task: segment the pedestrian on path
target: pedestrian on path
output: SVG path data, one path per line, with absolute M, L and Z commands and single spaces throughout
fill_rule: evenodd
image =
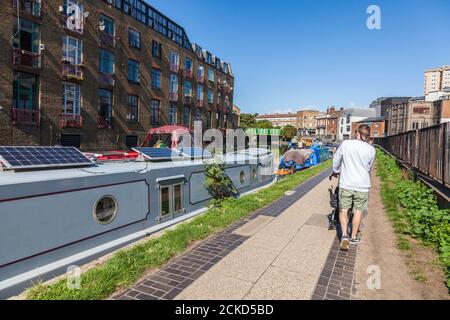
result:
M 342 231 L 341 246 L 341 250 L 347 251 L 350 244 L 358 244 L 361 240 L 356 237 L 362 220 L 362 213 L 368 209 L 369 192 L 371 187 L 371 182 L 370 173 L 375 157 L 375 148 L 369 143 L 370 139 L 370 127 L 367 125 L 361 125 L 356 133 L 356 139 L 344 141 L 339 147 L 336 152 L 333 159 L 333 176 L 339 176 L 339 208 L 340 210 L 339 219 Z M 352 233 L 350 238 L 348 234 L 348 210 L 353 208 Z

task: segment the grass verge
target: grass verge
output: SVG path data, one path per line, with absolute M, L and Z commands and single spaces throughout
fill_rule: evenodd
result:
M 419 240 L 422 245 L 433 247 L 439 255 L 440 263 L 446 273 L 446 281 L 447 287 L 450 291 L 450 210 L 442 210 L 438 208 L 437 201 L 435 196 L 432 190 L 420 181 L 414 181 L 410 175 L 400 169 L 395 160 L 380 149 L 377 149 L 377 174 L 381 180 L 381 198 L 385 209 L 392 223 L 397 236 L 398 243 L 398 247 L 403 250 L 413 250 L 415 244 L 408 238 L 411 237 Z M 421 281 L 426 281 L 426 275 L 412 262 L 412 273 L 416 280 Z
M 68 289 L 66 277 L 54 283 L 46 285 L 40 283 L 35 285 L 27 291 L 26 298 L 36 300 L 95 300 L 107 298 L 118 290 L 132 284 L 140 278 L 146 270 L 160 267 L 166 263 L 172 258 L 186 250 L 194 241 L 202 240 L 213 234 L 222 230 L 236 221 L 282 197 L 285 192 L 294 188 L 313 176 L 331 167 L 331 161 L 327 161 L 307 170 L 299 172 L 287 177 L 271 187 L 237 199 L 225 199 L 221 207 L 209 209 L 205 214 L 194 219 L 189 222 L 178 225 L 175 229 L 166 231 L 163 235 L 128 249 L 119 251 L 103 264 L 87 271 L 81 275 L 81 287 L 77 289 Z

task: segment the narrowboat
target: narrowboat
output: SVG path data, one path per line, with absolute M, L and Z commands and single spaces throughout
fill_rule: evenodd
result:
M 128 154 L 123 161 L 118 157 L 114 157 L 114 161 L 92 161 L 86 155 L 80 156 L 77 149 L 58 147 L 0 147 L 0 217 L 0 299 L 17 294 L 37 280 L 44 281 L 65 273 L 68 267 L 74 265 L 80 266 L 165 228 L 205 212 L 212 197 L 204 186 L 206 153 L 194 149 L 188 151 L 168 149 L 138 148 L 134 151 L 137 159 L 131 159 Z M 222 155 L 225 171 L 241 194 L 252 192 L 269 184 L 274 181 L 272 152 L 264 149 L 248 149 Z

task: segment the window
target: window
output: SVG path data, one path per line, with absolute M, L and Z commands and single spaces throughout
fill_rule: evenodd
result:
M 161 70 L 154 68 L 152 68 L 151 75 L 151 85 L 152 89 L 161 89 Z
M 95 205 L 94 213 L 94 217 L 98 224 L 110 224 L 115 218 L 117 214 L 117 208 L 118 210 L 117 202 L 114 197 L 110 196 L 104 196 L 97 201 Z
M 217 94 L 217 104 L 220 105 L 221 101 L 221 94 L 219 91 Z
M 188 106 L 184 106 L 183 115 L 183 125 L 190 126 L 190 107 Z
M 175 214 L 183 212 L 182 188 L 182 184 L 174 184 L 176 185 L 162 186 L 160 190 L 160 199 L 161 207 L 160 214 L 162 218 L 168 215 Z
M 139 49 L 141 48 L 140 37 L 140 32 L 137 31 L 131 28 L 129 28 L 129 45 L 130 47 Z
M 202 110 L 199 108 L 196 109 L 195 120 L 197 121 L 201 121 L 202 117 Z
M 130 121 L 138 121 L 138 96 L 132 95 L 128 95 L 127 98 L 127 120 Z
M 169 107 L 169 124 L 171 125 L 175 125 L 177 122 L 176 118 L 177 116 L 177 104 L 175 103 L 171 103 Z
M 197 87 L 197 98 L 199 101 L 203 101 L 203 86 L 200 84 L 198 84 Z
M 69 62 L 74 65 L 80 65 L 82 62 L 82 51 L 83 45 L 82 40 L 77 39 L 69 36 L 64 36 L 63 39 L 63 58 L 64 60 Z
M 159 124 L 160 120 L 160 101 L 158 100 L 153 99 L 152 101 L 151 99 L 150 112 L 150 119 L 151 123 L 158 124 Z
M 39 25 L 32 22 L 24 19 L 20 19 L 18 27 L 17 22 L 14 27 L 14 32 L 15 36 L 13 40 L 13 47 L 22 50 L 35 53 L 39 53 L 40 40 L 40 36 Z
M 100 18 L 100 23 L 103 27 L 102 33 L 107 34 L 113 36 L 115 35 L 115 28 L 114 21 L 110 18 L 103 15 L 101 15 Z
M 200 65 L 199 64 L 197 72 L 197 76 L 199 81 L 203 82 L 204 76 L 204 67 Z
M 160 59 L 161 59 L 162 55 L 161 51 L 161 43 L 157 42 L 159 41 L 152 40 L 152 56 L 157 58 Z
M 346 129 L 346 130 L 348 133 L 351 129 L 352 128 L 348 125 Z
M 63 82 L 63 114 L 70 115 L 80 115 L 80 86 L 77 84 Z
M 175 52 L 171 51 L 170 54 L 170 63 L 173 68 L 173 70 L 175 69 L 177 70 L 173 72 L 178 72 L 179 64 L 179 54 Z
M 193 67 L 192 60 L 190 58 L 186 58 L 185 61 L 185 70 L 193 71 L 192 70 L 192 65 Z
M 187 81 L 189 80 L 185 81 L 185 91 L 184 89 L 185 96 L 192 96 L 192 88 L 191 81 Z
M 139 83 L 140 79 L 139 68 L 139 62 L 136 61 L 132 59 L 129 59 L 128 62 L 128 80 L 135 83 Z
M 173 74 L 171 74 L 170 79 L 170 93 L 177 93 L 178 91 L 178 76 Z
M 170 208 L 170 187 L 168 186 L 166 187 L 162 187 L 160 191 L 160 196 L 161 208 L 160 215 L 163 217 L 170 214 L 171 213 Z
M 34 75 L 20 72 L 14 71 L 13 78 L 13 107 L 17 109 L 35 110 L 39 110 L 38 103 L 38 77 Z
M 102 119 L 107 121 L 107 122 L 111 121 L 112 117 L 112 91 L 104 89 L 99 89 L 99 101 L 98 116 Z
M 214 70 L 210 69 L 208 69 L 208 80 L 214 82 L 215 78 Z
M 223 124 L 225 128 L 227 128 L 228 122 L 228 115 L 226 112 L 224 115 Z
M 245 173 L 246 172 L 242 171 L 240 173 L 240 183 L 243 184 L 244 184 L 246 179 Z
M 214 100 L 213 90 L 209 88 L 208 89 L 208 93 L 207 91 L 208 97 L 208 102 L 209 104 L 213 104 Z
M 115 72 L 114 53 L 110 51 L 102 49 L 100 49 L 100 72 L 108 74 L 114 74 Z

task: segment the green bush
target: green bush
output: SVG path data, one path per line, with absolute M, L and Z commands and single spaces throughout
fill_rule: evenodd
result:
M 205 181 L 204 185 L 212 197 L 219 202 L 228 197 L 237 196 L 239 192 L 231 180 L 225 172 L 225 165 L 218 157 L 212 160 L 205 163 Z
M 408 223 L 402 227 L 402 223 L 397 223 L 395 227 L 396 231 L 408 234 L 420 240 L 426 245 L 435 247 L 444 266 L 447 277 L 447 286 L 450 290 L 450 209 L 443 210 L 438 208 L 436 196 L 434 194 L 433 190 L 420 181 L 414 181 L 410 175 L 404 173 L 399 167 L 394 159 L 382 151 L 377 151 L 378 174 L 384 183 L 384 187 L 388 189 L 383 196 L 383 201 L 385 206 L 389 203 L 389 210 L 396 210 L 399 208 L 392 208 L 392 203 L 395 203 L 402 208 L 401 212 Z M 395 217 L 399 217 L 399 213 L 396 214 Z M 401 217 L 396 220 L 401 220 Z

